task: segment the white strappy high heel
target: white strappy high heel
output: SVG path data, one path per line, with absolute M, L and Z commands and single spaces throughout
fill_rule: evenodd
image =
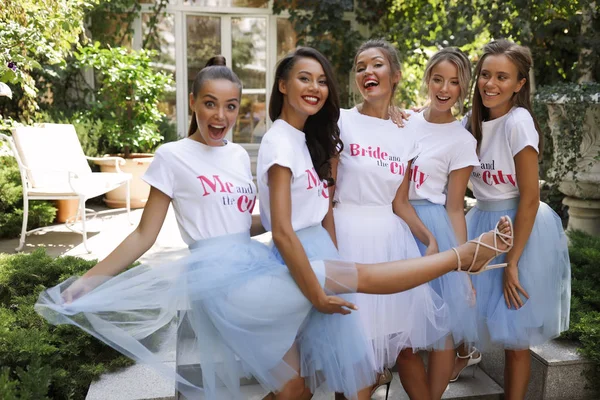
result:
M 482 238 L 487 232 L 482 234 L 476 239 L 471 240 L 467 243 L 472 243 L 476 244 L 476 248 L 474 254 L 472 263 L 467 270 L 461 269 L 461 260 L 457 248 L 452 248 L 456 255 L 458 264 L 457 271 L 467 272 L 469 274 L 474 275 L 479 274 L 485 271 L 498 268 L 504 268 L 508 265 L 505 263 L 495 264 L 489 265 L 490 262 L 500 254 L 507 253 L 512 249 L 513 245 L 514 234 L 512 221 L 509 216 L 505 216 L 511 228 L 511 233 L 510 235 L 502 233 L 498 230 L 499 221 L 496 225 L 494 231 L 494 236 L 493 245 L 489 245 L 483 242 L 482 243 Z M 480 246 L 493 250 L 496 253 L 488 259 L 477 271 L 471 271 L 477 261 L 477 257 Z M 508 247 L 503 250 L 498 248 L 498 238 Z
M 467 368 L 471 366 L 476 365 L 480 363 L 482 359 L 482 356 L 480 352 L 477 358 L 473 357 L 473 355 L 479 351 L 475 348 L 473 348 L 473 350 L 468 354 L 464 356 L 462 356 L 457 352 L 456 356 L 460 359 L 468 359 L 467 363 L 458 373 L 453 379 L 450 379 L 450 382 L 456 382 L 459 378 L 463 371 Z

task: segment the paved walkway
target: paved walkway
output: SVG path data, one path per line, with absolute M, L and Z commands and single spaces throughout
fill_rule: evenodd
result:
M 131 218 L 132 224 L 128 223 L 126 212 L 122 210 L 111 210 L 102 206 L 93 206 L 94 210 L 104 212 L 95 219 L 87 223 L 88 227 L 88 247 L 92 253 L 87 253 L 82 244 L 82 235 L 71 231 L 64 224 L 49 226 L 28 236 L 23 252 L 29 253 L 40 247 L 45 247 L 48 254 L 52 256 L 75 256 L 90 260 L 100 260 L 104 258 L 122 242 L 137 226 L 141 218 L 143 209 L 131 210 Z M 188 248 L 181 238 L 172 207 L 170 207 L 167 216 L 155 243 L 148 252 L 140 258 L 142 262 L 158 252 L 168 250 L 175 250 Z M 14 254 L 19 242 L 18 238 L 0 240 L 0 253 Z M 258 237 L 262 241 L 269 239 L 269 234 Z M 80 224 L 76 224 L 73 229 L 79 229 Z M 255 213 L 258 213 L 258 206 L 255 206 Z

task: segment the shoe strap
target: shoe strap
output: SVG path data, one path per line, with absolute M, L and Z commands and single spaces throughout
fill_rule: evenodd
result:
M 477 350 L 475 347 L 471 352 L 464 356 L 462 356 L 457 352 L 456 354 L 457 358 L 462 359 L 468 359 L 472 358 L 473 355 Z

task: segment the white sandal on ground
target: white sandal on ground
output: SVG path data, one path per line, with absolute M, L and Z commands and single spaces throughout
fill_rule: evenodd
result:
M 507 266 L 507 263 L 504 263 L 489 265 L 490 262 L 500 254 L 507 253 L 512 249 L 513 245 L 514 234 L 512 221 L 509 216 L 505 216 L 511 228 L 511 233 L 510 235 L 502 233 L 497 229 L 500 221 L 495 225 L 494 234 L 493 246 L 482 242 L 482 238 L 487 232 L 483 233 L 476 239 L 471 240 L 467 243 L 472 243 L 476 244 L 476 248 L 474 254 L 472 263 L 467 270 L 461 270 L 461 260 L 457 248 L 452 248 L 457 257 L 458 264 L 457 271 L 467 272 L 469 274 L 474 275 L 479 274 L 485 271 L 498 268 L 503 268 Z M 494 250 L 495 254 L 486 261 L 481 268 L 473 272 L 471 271 L 477 261 L 477 256 L 481 245 L 489 249 Z M 503 250 L 498 248 L 498 238 L 508 247 Z
M 482 358 L 481 352 L 477 358 L 475 358 L 472 355 L 479 351 L 475 348 L 473 348 L 473 350 L 468 354 L 464 356 L 462 356 L 457 352 L 456 356 L 460 359 L 468 359 L 468 361 L 466 365 L 459 371 L 456 377 L 450 380 L 450 382 L 456 382 L 459 378 L 463 371 L 468 367 L 479 364 L 481 362 Z

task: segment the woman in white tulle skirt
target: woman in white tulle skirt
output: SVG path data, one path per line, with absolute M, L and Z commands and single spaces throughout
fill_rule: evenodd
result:
M 356 84 L 363 98 L 361 109 L 342 110 L 339 122 L 340 132 L 344 147 L 334 168 L 334 224 L 329 220 L 328 229 L 335 234 L 342 259 L 369 263 L 411 258 L 421 256 L 414 236 L 427 246 L 427 255 L 438 252 L 436 239 L 420 220 L 408 199 L 409 175 L 412 161 L 420 153 L 418 137 L 409 120 L 404 128 L 400 128 L 390 119 L 389 108 L 401 76 L 397 52 L 390 44 L 382 40 L 369 40 L 357 50 L 354 64 Z M 392 375 L 385 369 L 397 365 L 400 378 L 405 389 L 411 398 L 432 398 L 424 364 L 417 351 L 444 349 L 450 333 L 450 310 L 439 295 L 427 284 L 403 293 L 381 296 L 360 294 L 353 296 L 361 311 L 361 317 L 366 334 L 372 342 L 377 367 L 382 376 L 377 384 L 389 384 Z M 438 354 L 433 354 L 431 364 L 435 365 Z
M 341 315 L 355 310 L 354 305 L 334 295 L 348 292 L 393 293 L 411 288 L 456 268 L 471 266 L 476 245 L 472 244 L 424 259 L 368 266 L 335 260 L 323 261 L 315 259 L 301 272 L 286 268 L 267 246 L 251 239 L 250 232 L 259 232 L 260 223 L 252 223 L 251 213 L 256 197 L 248 155 L 241 146 L 225 141 L 224 137 L 236 120 L 241 97 L 241 85 L 222 57 L 212 58 L 195 79 L 190 100 L 193 113 L 190 137 L 161 146 L 144 178 L 152 187 L 140 224 L 111 254 L 79 279 L 70 279 L 40 294 L 35 310 L 52 323 L 75 325 L 140 363 L 144 363 L 176 382 L 177 390 L 188 399 L 244 399 L 239 379 L 254 376 L 270 399 L 307 399 L 320 383 L 341 390 L 349 397 L 358 399 L 356 373 L 369 384 L 375 380 L 374 369 L 368 357 L 360 359 L 336 343 L 360 347 L 363 342 L 359 335 L 350 335 L 351 341 L 320 340 L 320 334 L 334 339 L 344 334 Z M 151 262 L 123 271 L 152 245 L 166 216 L 169 204 L 173 205 L 181 234 L 191 250 L 184 255 L 164 253 L 155 256 Z M 498 232 L 484 237 L 483 242 L 505 251 L 511 246 L 497 240 L 512 233 L 507 220 L 501 222 Z M 480 269 L 487 259 L 498 253 L 484 248 L 474 270 Z M 176 344 L 190 363 L 177 365 L 173 361 Z M 178 331 L 191 330 L 186 337 L 178 337 Z M 190 326 L 180 326 L 184 314 Z

